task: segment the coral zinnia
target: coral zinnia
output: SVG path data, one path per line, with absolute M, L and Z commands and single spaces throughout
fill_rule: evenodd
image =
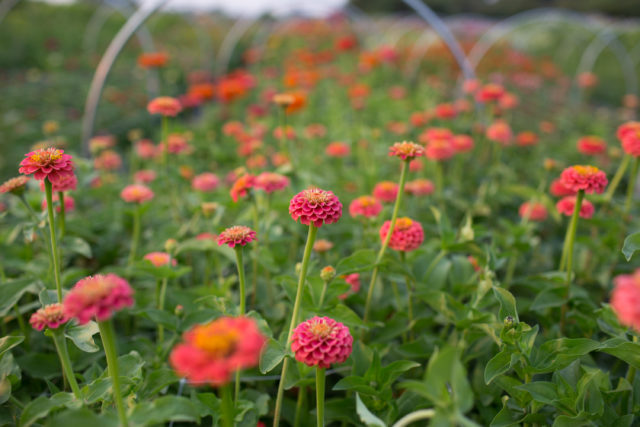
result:
M 426 147 L 425 153 L 426 157 L 432 160 L 437 161 L 446 160 L 450 158 L 457 153 L 451 139 L 430 139 Z
M 563 171 L 560 178 L 563 185 L 568 188 L 574 191 L 584 190 L 588 194 L 596 192 L 597 193 L 602 193 L 607 185 L 608 181 L 604 172 L 593 166 L 583 166 L 580 165 L 567 168 Z
M 350 153 L 350 147 L 346 144 L 342 142 L 331 142 L 326 146 L 325 152 L 328 156 L 340 158 L 348 156 Z
M 547 210 L 544 204 L 536 202 L 531 203 L 529 202 L 525 202 L 520 206 L 519 211 L 519 215 L 523 218 L 527 218 L 531 221 L 544 221 L 547 217 Z
M 33 328 L 41 332 L 45 327 L 51 329 L 55 329 L 65 323 L 69 320 L 68 316 L 64 313 L 63 304 L 55 303 L 44 306 L 31 315 L 29 322 Z
M 238 245 L 244 246 L 252 241 L 257 240 L 256 234 L 257 233 L 250 228 L 245 226 L 233 226 L 222 231 L 217 238 L 219 245 L 227 244 L 231 249 Z
M 411 160 L 417 157 L 420 157 L 424 155 L 425 151 L 423 147 L 419 145 L 412 142 L 403 141 L 394 143 L 394 145 L 389 148 L 389 156 L 395 156 L 400 158 L 403 160 Z
M 209 192 L 215 190 L 219 185 L 220 181 L 218 177 L 214 174 L 209 172 L 205 172 L 194 177 L 192 181 L 192 187 L 196 190 L 203 192 Z
M 373 191 L 373 196 L 379 200 L 386 203 L 393 203 L 397 196 L 399 187 L 395 182 L 389 181 L 383 181 L 376 184 Z
M 349 212 L 352 217 L 356 217 L 361 216 L 368 218 L 372 218 L 377 216 L 382 209 L 382 204 L 376 198 L 371 196 L 365 195 L 366 196 L 361 196 L 353 200 L 349 206 Z
M 316 316 L 298 325 L 293 332 L 292 339 L 291 348 L 294 353 L 296 360 L 310 366 L 317 366 L 321 368 L 329 368 L 331 364 L 342 363 L 349 357 L 352 351 L 353 338 L 348 328 L 343 324 L 327 317 L 318 317 Z
M 308 225 L 312 223 L 317 227 L 321 227 L 323 224 L 329 224 L 337 222 L 342 215 L 342 205 L 338 198 L 331 191 L 327 191 L 317 188 L 310 188 L 299 193 L 292 198 L 290 202 L 289 211 L 294 221 L 300 220 L 301 224 Z
M 250 189 L 256 186 L 256 176 L 249 174 L 244 174 L 237 179 L 234 183 L 230 191 L 230 195 L 233 201 L 237 202 L 239 198 L 243 198 L 247 196 Z
M 574 210 L 576 201 L 576 196 L 567 196 L 559 200 L 556 204 L 556 208 L 558 212 L 567 216 L 571 216 Z M 588 219 L 592 217 L 595 211 L 594 205 L 589 201 L 584 198 L 581 204 L 579 213 L 580 217 Z
M 224 385 L 231 380 L 233 373 L 239 370 L 256 366 L 259 361 L 261 351 L 266 341 L 253 319 L 245 317 L 223 317 L 209 323 L 195 326 L 183 335 L 183 343 L 178 344 L 172 351 L 170 357 L 170 363 L 177 373 L 193 383 L 206 383 L 216 386 Z
M 459 134 L 461 135 L 456 135 L 451 138 L 451 143 L 455 151 L 459 153 L 471 151 L 474 147 L 474 142 L 473 138 L 467 135 Z
M 604 153 L 606 149 L 606 145 L 605 141 L 601 138 L 597 136 L 584 136 L 578 140 L 577 144 L 577 148 L 580 153 L 587 155 L 595 155 L 599 154 Z
M 420 178 L 415 180 L 407 182 L 405 186 L 405 192 L 417 196 L 433 194 L 435 187 L 432 181 L 425 179 Z
M 271 172 L 262 172 L 256 177 L 255 182 L 255 186 L 269 194 L 278 191 L 282 190 L 289 186 L 289 178 L 283 175 L 277 173 Z
M 146 202 L 152 199 L 154 195 L 153 191 L 146 186 L 141 184 L 134 184 L 128 186 L 123 189 L 120 195 L 123 200 L 127 202 L 134 203 L 141 203 Z
M 63 302 L 65 315 L 71 318 L 76 318 L 79 324 L 85 324 L 94 319 L 101 321 L 107 320 L 112 317 L 113 313 L 125 307 L 133 306 L 134 301 L 132 296 L 133 291 L 128 282 L 124 279 L 114 274 L 103 275 L 99 274 L 94 276 L 90 276 L 78 281 L 65 297 Z
M 149 261 L 156 267 L 161 267 L 169 264 L 170 259 L 171 261 L 171 265 L 176 267 L 177 261 L 171 258 L 170 254 L 165 252 L 151 252 L 144 256 L 144 259 Z
M 158 97 L 150 101 L 147 106 L 147 109 L 150 114 L 159 114 L 165 116 L 175 116 L 182 111 L 182 106 L 179 100 L 175 98 L 166 96 L 161 96 L 163 97 Z
M 614 283 L 615 287 L 612 293 L 611 301 L 611 305 L 621 324 L 631 327 L 640 332 L 640 269 L 636 269 L 632 275 L 620 275 L 614 278 Z
M 417 249 L 422 243 L 424 239 L 424 234 L 423 229 L 420 223 L 407 217 L 397 218 L 389 243 L 389 247 L 394 250 L 401 251 L 411 251 Z M 391 225 L 391 221 L 386 221 L 382 226 L 379 233 L 382 242 L 385 240 Z
M 65 154 L 63 150 L 51 147 L 46 149 L 41 149 L 27 153 L 20 164 L 19 172 L 26 175 L 34 175 L 35 180 L 43 180 L 46 178 L 53 184 L 69 176 L 74 174 L 73 170 L 74 166 L 72 160 L 72 156 Z
M 19 177 L 12 178 L 4 182 L 0 187 L 0 193 L 11 193 L 17 195 L 19 195 L 23 193 L 27 183 L 31 178 L 27 176 L 17 176 Z

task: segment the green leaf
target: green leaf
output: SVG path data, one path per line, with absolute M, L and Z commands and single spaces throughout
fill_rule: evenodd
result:
M 557 386 L 555 383 L 543 381 L 535 381 L 518 386 L 515 388 L 528 392 L 535 401 L 545 404 L 553 405 L 554 400 L 558 399 L 558 395 Z
M 574 339 L 568 338 L 562 338 L 551 340 L 544 343 L 539 347 L 531 361 L 531 366 L 534 372 L 541 373 L 551 372 L 565 367 L 575 360 L 591 352 L 599 349 L 601 343 L 585 338 L 578 338 Z
M 347 376 L 338 381 L 334 386 L 332 390 L 350 390 L 367 395 L 371 396 L 375 396 L 377 392 L 370 384 L 370 382 L 364 378 L 355 376 Z
M 272 338 L 270 338 L 265 346 L 260 358 L 259 365 L 260 372 L 264 374 L 268 373 L 281 363 L 286 353 L 285 349 L 280 343 Z
M 195 404 L 185 397 L 173 396 L 165 396 L 157 399 L 152 402 L 143 402 L 137 404 L 131 415 L 131 421 L 136 424 L 145 425 L 163 424 L 168 421 L 172 421 L 198 423 L 200 419 L 198 409 Z
M 72 340 L 77 347 L 82 351 L 90 353 L 96 352 L 100 349 L 95 343 L 93 339 L 93 335 L 97 334 L 99 330 L 97 323 L 93 321 L 91 321 L 84 325 L 75 325 L 68 327 L 65 331 L 65 336 Z
M 494 286 L 493 288 L 494 294 L 498 300 L 500 304 L 500 308 L 499 317 L 502 321 L 505 317 L 510 316 L 517 322 L 519 322 L 519 319 L 516 307 L 516 302 L 514 296 L 506 289 Z
M 335 307 L 328 311 L 327 311 L 326 315 L 330 317 L 335 320 L 343 323 L 349 327 L 360 327 L 365 328 L 364 322 L 355 312 L 345 305 L 340 304 Z
M 28 403 L 23 410 L 20 419 L 20 427 L 27 427 L 33 424 L 38 420 L 47 416 L 52 410 L 60 408 L 74 401 L 74 396 L 70 393 L 61 392 L 53 395 L 52 397 L 41 396 Z
M 504 349 L 491 358 L 485 367 L 484 374 L 484 378 L 485 384 L 489 384 L 498 376 L 503 374 L 508 371 L 511 367 L 511 361 L 512 351 L 506 350 L 508 349 Z
M 0 356 L 1 356 L 7 351 L 21 343 L 23 340 L 24 342 L 24 336 L 6 336 L 1 338 L 0 339 Z
M 619 339 L 612 339 L 602 343 L 600 351 L 610 354 L 624 361 L 637 369 L 640 369 L 640 344 L 621 340 Z
M 622 253 L 623 253 L 627 261 L 630 261 L 635 252 L 640 249 L 640 232 L 635 232 L 625 238 L 622 249 Z
M 63 244 L 65 249 L 68 249 L 72 252 L 83 256 L 87 258 L 92 258 L 92 251 L 90 245 L 84 239 L 77 237 L 64 237 Z
M 115 412 L 109 412 L 99 415 L 96 414 L 87 408 L 83 408 L 72 410 L 66 410 L 55 416 L 49 421 L 47 423 L 47 427 L 61 427 L 80 426 L 103 427 L 118 427 L 119 423 L 115 414 Z
M 366 426 L 371 427 L 386 427 L 385 423 L 371 412 L 364 404 L 360 398 L 359 394 L 356 392 L 356 410 L 361 420 Z
M 25 293 L 38 294 L 44 286 L 40 281 L 28 278 L 5 282 L 0 285 L 0 316 L 6 316 L 7 314 Z
M 355 252 L 352 255 L 342 259 L 336 264 L 336 272 L 337 276 L 363 271 L 371 268 L 375 265 L 376 253 L 370 249 L 363 249 Z

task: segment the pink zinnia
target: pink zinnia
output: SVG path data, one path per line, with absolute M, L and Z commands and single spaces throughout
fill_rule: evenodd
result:
M 427 179 L 418 179 L 411 181 L 407 182 L 405 186 L 405 193 L 411 194 L 415 196 L 420 196 L 429 195 L 433 193 L 435 189 L 433 182 Z
M 640 331 L 640 269 L 636 269 L 632 275 L 620 275 L 614 278 L 614 289 L 612 293 L 610 304 L 617 316 L 620 323 L 625 326 L 631 327 L 637 331 Z
M 587 155 L 595 155 L 604 153 L 606 149 L 606 145 L 605 141 L 601 138 L 597 136 L 584 136 L 578 140 L 577 144 L 577 148 L 580 153 Z
M 376 184 L 373 191 L 373 196 L 379 200 L 386 203 L 393 203 L 397 196 L 399 189 L 398 184 L 390 181 L 383 181 Z
M 361 196 L 353 200 L 349 206 L 349 212 L 352 217 L 362 216 L 366 218 L 373 218 L 377 216 L 382 209 L 382 205 L 379 200 L 372 196 L 364 195 L 366 196 Z
M 55 329 L 65 323 L 69 320 L 68 316 L 64 313 L 63 305 L 58 303 L 47 305 L 41 308 L 31 315 L 29 322 L 33 328 L 41 332 L 45 327 L 51 329 Z
M 149 261 L 156 267 L 161 267 L 169 264 L 170 260 L 172 266 L 177 266 L 177 261 L 171 257 L 169 253 L 163 252 L 152 252 L 145 255 L 144 259 Z
M 148 139 L 138 141 L 135 145 L 136 153 L 140 158 L 147 159 L 152 159 L 159 155 L 161 148 L 155 145 Z
M 486 131 L 486 136 L 489 140 L 500 143 L 501 145 L 506 146 L 510 144 L 513 136 L 512 131 L 509 125 L 505 121 L 498 120 L 489 126 Z
M 283 175 L 277 173 L 271 172 L 261 172 L 255 179 L 255 186 L 269 194 L 278 191 L 282 190 L 289 186 L 289 178 Z
M 346 283 L 351 286 L 351 290 L 348 292 L 338 296 L 339 299 L 345 299 L 351 294 L 357 293 L 360 289 L 361 284 L 360 281 L 360 277 L 359 273 L 354 273 L 342 276 Z
M 531 203 L 529 202 L 525 202 L 520 206 L 519 211 L 519 215 L 523 218 L 527 218 L 532 221 L 544 221 L 547 217 L 547 210 L 544 204 L 536 202 Z
M 327 191 L 317 188 L 310 188 L 299 193 L 290 200 L 289 211 L 294 221 L 300 220 L 301 224 L 308 225 L 312 224 L 319 228 L 324 224 L 329 224 L 337 222 L 342 215 L 342 205 L 338 198 L 331 191 Z
M 53 184 L 73 174 L 74 164 L 73 166 L 72 156 L 65 154 L 63 150 L 51 148 L 41 149 L 27 153 L 20 164 L 19 172 L 26 175 L 34 175 L 35 180 L 43 180 L 46 178 Z
M 608 181 L 604 172 L 593 166 L 587 166 L 577 165 L 565 169 L 560 176 L 561 181 L 564 186 L 574 191 L 584 190 L 588 194 L 595 192 L 599 194 L 603 192 L 608 182 Z
M 423 229 L 420 223 L 407 217 L 397 218 L 389 243 L 390 248 L 397 251 L 411 251 L 417 249 L 422 243 L 424 239 L 424 234 Z M 385 221 L 380 230 L 380 236 L 381 242 L 385 240 L 391 225 L 391 221 Z
M 107 150 L 102 152 L 99 156 L 94 159 L 94 166 L 97 170 L 110 171 L 119 169 L 122 165 L 122 160 L 120 155 L 116 152 L 112 150 Z
M 430 139 L 426 147 L 425 153 L 426 157 L 431 160 L 438 161 L 446 160 L 450 158 L 456 154 L 456 151 L 451 139 Z
M 184 377 L 191 383 L 204 383 L 219 387 L 229 382 L 236 371 L 256 366 L 259 361 L 261 352 L 266 340 L 253 319 L 245 317 L 222 317 L 209 323 L 195 326 L 183 335 L 183 342 L 174 347 L 170 356 L 170 363 L 178 375 Z
M 635 157 L 640 157 L 640 122 L 627 122 L 620 126 L 617 131 L 617 136 L 621 142 L 623 150 L 628 154 Z
M 412 142 L 403 141 L 394 143 L 394 145 L 389 148 L 389 156 L 395 156 L 400 158 L 403 160 L 412 160 L 418 157 L 424 156 L 425 152 L 424 148 L 421 146 Z
M 73 197 L 69 195 L 65 195 L 64 200 L 64 205 L 66 214 L 75 210 L 75 201 Z M 52 201 L 56 207 L 56 212 L 61 212 L 61 207 L 59 203 L 59 197 L 57 193 L 52 195 Z M 41 208 L 43 211 L 47 209 L 47 201 L 45 197 L 41 204 Z
M 130 203 L 141 203 L 146 202 L 152 199 L 154 195 L 153 191 L 146 186 L 141 184 L 135 184 L 127 186 L 123 189 L 120 195 L 123 200 Z
M 196 190 L 203 192 L 210 192 L 215 190 L 219 186 L 220 182 L 219 178 L 215 174 L 208 172 L 206 172 L 195 176 L 192 181 L 192 187 Z
M 537 144 L 538 142 L 538 135 L 535 133 L 531 131 L 523 131 L 519 133 L 518 133 L 516 137 L 516 139 L 517 145 L 522 146 L 532 146 Z
M 147 106 L 147 109 L 150 114 L 159 114 L 165 116 L 176 116 L 182 109 L 181 104 L 178 99 L 170 97 L 164 96 L 162 97 L 158 97 L 149 102 Z
M 557 202 L 556 207 L 558 212 L 567 216 L 571 216 L 575 208 L 576 196 L 566 196 Z M 587 219 L 592 217 L 595 211 L 594 205 L 589 201 L 583 198 L 580 209 L 579 216 Z
M 17 195 L 19 195 L 23 193 L 27 183 L 31 178 L 27 176 L 17 176 L 19 177 L 12 178 L 4 182 L 0 187 L 0 193 L 11 193 Z
M 183 153 L 187 154 L 192 151 L 192 147 L 184 136 L 180 134 L 170 134 L 167 138 L 167 143 L 161 143 L 160 148 L 163 151 L 166 145 L 167 152 L 173 154 L 179 154 Z
M 452 137 L 451 142 L 454 149 L 457 153 L 467 152 L 473 150 L 474 146 L 474 142 L 473 138 L 467 135 L 461 135 L 456 135 Z
M 250 228 L 245 226 L 233 226 L 222 231 L 217 238 L 218 244 L 219 245 L 227 244 L 231 249 L 238 245 L 244 246 L 252 241 L 257 240 L 256 234 L 257 233 Z
M 325 152 L 328 156 L 333 157 L 340 158 L 348 156 L 350 153 L 350 147 L 346 144 L 342 142 L 331 142 L 326 146 Z
M 63 302 L 64 308 L 64 313 L 70 318 L 76 318 L 79 324 L 83 325 L 94 319 L 101 321 L 111 318 L 114 313 L 122 308 L 132 306 L 134 302 L 132 295 L 133 291 L 128 282 L 124 279 L 114 274 L 103 275 L 99 274 L 94 276 L 90 276 L 78 281 L 65 297 Z
M 152 170 L 140 170 L 134 174 L 134 179 L 135 183 L 148 184 L 152 182 L 156 179 L 156 172 Z
M 205 232 L 198 234 L 195 238 L 198 240 L 207 240 L 216 241 L 217 243 L 218 235 L 215 235 L 217 234 L 206 232 Z
M 550 186 L 550 193 L 556 197 L 571 196 L 576 194 L 577 192 L 565 186 L 560 178 L 558 178 L 552 182 Z
M 246 174 L 239 177 L 234 183 L 230 191 L 231 198 L 235 202 L 237 202 L 239 198 L 243 198 L 247 196 L 250 189 L 256 186 L 256 177 L 250 174 Z
M 57 180 L 55 184 L 52 184 L 52 192 L 65 192 L 69 191 L 76 190 L 77 186 L 77 178 L 75 174 L 67 175 Z M 40 184 L 41 191 L 45 192 L 45 186 L 44 181 L 41 181 Z
M 291 347 L 297 361 L 301 362 L 309 366 L 317 366 L 320 368 L 328 368 L 333 364 L 345 362 L 350 355 L 352 351 L 353 338 L 348 328 L 343 324 L 327 317 L 317 317 L 317 316 L 299 324 L 293 331 Z

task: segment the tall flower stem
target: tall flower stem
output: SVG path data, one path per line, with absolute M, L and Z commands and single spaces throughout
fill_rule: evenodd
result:
M 625 155 L 620 164 L 611 182 L 608 187 L 604 197 L 606 202 L 610 202 L 627 168 L 630 162 L 631 156 Z
M 61 192 L 58 192 L 60 207 L 59 223 L 60 229 L 60 238 L 63 239 L 61 238 L 65 235 L 66 227 L 66 216 L 65 197 L 64 192 L 60 191 Z
M 309 229 L 303 256 L 302 265 L 300 272 L 294 305 L 286 341 L 286 347 L 288 347 L 297 321 L 301 303 L 302 291 L 306 278 L 310 257 L 317 233 L 318 228 L 311 222 Z M 276 427 L 279 425 L 281 408 L 284 390 L 284 384 L 289 363 L 289 358 L 285 356 L 283 363 L 282 371 L 277 393 L 277 396 L 275 405 L 273 426 Z
M 560 326 L 562 331 L 564 328 L 565 320 L 571 282 L 573 258 L 573 252 L 578 220 L 581 206 L 584 196 L 584 190 L 579 190 L 577 195 L 573 213 L 570 222 L 566 238 L 565 247 L 566 245 L 566 279 L 565 283 L 566 287 L 565 292 L 565 299 L 561 311 L 561 322 Z
M 325 368 L 316 367 L 316 402 L 317 424 L 318 427 L 324 427 L 324 410 L 325 388 Z
M 168 278 L 164 277 L 162 280 L 159 287 L 157 306 L 158 310 L 162 311 L 164 308 L 166 296 L 166 292 L 168 283 Z M 157 343 L 158 348 L 161 348 L 164 341 L 164 328 L 162 324 L 158 324 L 158 328 Z M 170 260 L 169 266 L 171 262 Z
M 389 244 L 395 225 L 403 195 L 407 177 L 408 165 L 409 161 L 404 159 L 402 166 L 398 192 L 394 206 L 389 230 L 376 258 L 375 265 L 370 282 L 365 305 L 364 314 L 364 322 L 367 323 L 371 303 L 380 263 Z
M 323 286 L 320 297 L 318 307 L 321 311 L 323 305 L 326 294 L 327 289 L 328 287 L 329 281 L 324 280 L 323 282 Z
M 62 367 L 64 375 L 69 384 L 76 399 L 81 399 L 82 397 L 72 366 L 68 351 L 64 334 L 61 328 L 50 330 Z
M 168 153 L 168 117 L 163 115 L 162 119 L 161 138 L 162 144 L 161 146 L 162 150 L 161 155 L 161 159 L 163 171 L 165 175 L 165 179 L 168 179 L 168 163 L 167 159 Z
M 246 299 L 245 292 L 246 285 L 245 284 L 245 274 L 243 262 L 243 246 L 235 246 L 236 261 L 239 281 L 240 299 L 240 304 L 239 311 L 241 316 L 245 315 L 246 310 L 245 299 Z M 240 369 L 235 374 L 235 401 L 237 401 L 239 397 L 240 387 Z
M 219 391 L 221 396 L 220 397 L 222 401 L 222 419 L 224 427 L 234 427 L 234 408 L 231 396 L 231 391 L 230 386 L 231 385 L 227 384 L 220 387 Z
M 301 423 L 301 419 L 305 410 L 306 398 L 307 393 L 306 386 L 300 386 L 298 390 L 298 396 L 296 406 L 296 410 L 293 427 L 300 427 Z
M 252 270 L 252 289 L 251 306 L 255 308 L 255 306 L 257 299 L 257 289 L 258 267 L 258 254 L 257 252 L 258 246 L 254 245 L 253 249 Z M 258 201 L 254 195 L 252 202 L 252 213 L 254 225 L 254 231 L 258 234 L 260 233 L 259 224 Z M 243 271 L 243 281 L 244 279 L 244 269 Z
M 120 423 L 120 427 L 128 427 L 128 422 L 120 385 L 115 337 L 113 327 L 109 319 L 105 321 L 98 321 L 98 324 L 107 362 L 109 376 L 111 377 L 113 393 Z
M 136 204 L 133 214 L 133 225 L 132 240 L 129 259 L 128 261 L 128 265 L 130 268 L 135 260 L 140 237 L 141 219 L 141 211 L 140 204 Z
M 633 162 L 632 167 L 630 171 L 626 197 L 623 211 L 625 214 L 629 213 L 634 192 L 637 175 L 639 162 L 640 162 L 640 157 L 636 157 Z
M 51 244 L 51 256 L 53 261 L 55 282 L 58 299 L 58 302 L 62 303 L 62 288 L 60 274 L 60 262 L 55 229 L 54 216 L 52 197 L 52 185 L 48 178 L 44 180 L 47 205 L 48 218 Z

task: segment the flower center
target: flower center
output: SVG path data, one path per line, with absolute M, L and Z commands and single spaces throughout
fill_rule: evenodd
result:
M 307 201 L 311 203 L 319 204 L 324 203 L 328 201 L 330 197 L 329 193 L 318 188 L 309 189 L 304 191 L 304 196 Z
M 328 336 L 332 333 L 333 329 L 333 326 L 323 322 L 315 322 L 313 323 L 312 323 L 309 329 L 314 335 L 320 338 L 324 338 Z
M 365 196 L 360 199 L 360 204 L 364 207 L 369 207 L 374 205 L 375 204 L 375 200 L 374 198 Z
M 410 218 L 406 217 L 401 217 L 403 218 L 399 218 L 396 220 L 396 224 L 395 226 L 396 230 L 405 230 L 411 227 L 411 226 L 413 222 Z
M 213 324 L 197 327 L 194 333 L 194 343 L 196 347 L 208 353 L 215 358 L 221 358 L 227 356 L 234 350 L 239 339 L 238 331 L 227 328 L 223 325 L 215 321 Z
M 59 149 L 51 148 L 46 149 L 40 150 L 34 154 L 30 157 L 34 162 L 43 163 L 48 163 L 53 161 L 58 160 L 63 156 Z
M 578 165 L 580 166 L 574 166 L 574 170 L 580 175 L 582 176 L 586 176 L 594 174 L 598 172 L 600 170 L 596 167 L 592 166 L 582 166 Z

